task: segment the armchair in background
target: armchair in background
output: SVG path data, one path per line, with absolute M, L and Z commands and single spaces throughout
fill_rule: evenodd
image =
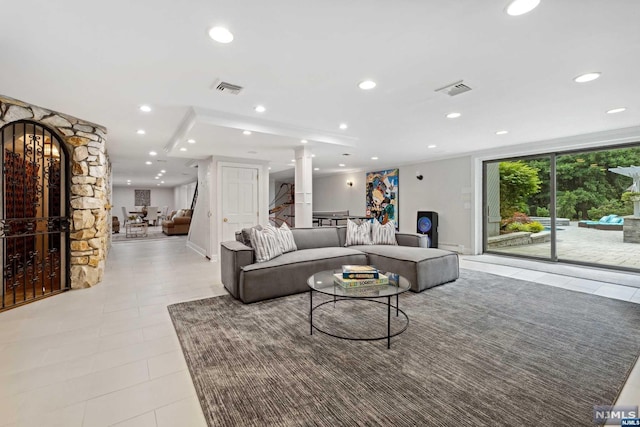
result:
M 190 226 L 192 211 L 191 209 L 180 209 L 180 210 L 172 212 L 169 219 L 162 222 L 162 230 L 164 234 L 169 235 L 181 235 L 188 234 Z

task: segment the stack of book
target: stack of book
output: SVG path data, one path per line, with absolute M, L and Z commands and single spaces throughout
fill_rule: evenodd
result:
M 387 285 L 389 281 L 388 277 L 381 273 L 374 266 L 350 265 L 346 265 L 342 267 L 342 273 L 334 273 L 334 282 L 344 288 L 352 288 Z

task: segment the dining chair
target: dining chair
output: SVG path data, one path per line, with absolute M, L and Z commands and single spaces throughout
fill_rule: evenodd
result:
M 123 206 L 122 208 L 123 216 L 123 220 L 122 224 L 125 225 L 128 221 L 129 214 L 126 207 Z
M 159 207 L 153 206 L 151 206 L 147 208 L 147 216 L 146 214 L 145 220 L 151 225 L 153 221 L 153 226 L 157 225 L 158 215 L 158 211 Z

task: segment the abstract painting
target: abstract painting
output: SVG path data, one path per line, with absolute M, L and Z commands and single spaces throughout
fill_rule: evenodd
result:
M 366 175 L 366 216 L 369 218 L 376 218 L 382 224 L 392 221 L 395 225 L 396 229 L 399 230 L 398 215 L 398 185 L 399 169 L 391 169 L 375 172 L 368 172 Z
M 150 190 L 146 190 L 136 189 L 135 192 L 135 206 L 149 206 L 151 202 L 150 201 Z

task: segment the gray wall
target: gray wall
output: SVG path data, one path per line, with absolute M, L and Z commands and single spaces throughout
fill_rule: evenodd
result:
M 439 212 L 439 244 L 441 248 L 467 253 L 472 253 L 472 209 L 474 202 L 472 179 L 472 160 L 470 156 L 402 166 L 399 171 L 399 222 L 401 232 L 416 233 L 417 212 L 423 210 Z M 365 172 L 349 173 L 315 178 L 313 185 L 314 190 L 313 211 L 349 210 L 351 215 L 365 215 Z M 423 175 L 423 180 L 417 180 L 416 176 L 418 172 Z M 345 185 L 348 180 L 355 184 L 351 187 Z

